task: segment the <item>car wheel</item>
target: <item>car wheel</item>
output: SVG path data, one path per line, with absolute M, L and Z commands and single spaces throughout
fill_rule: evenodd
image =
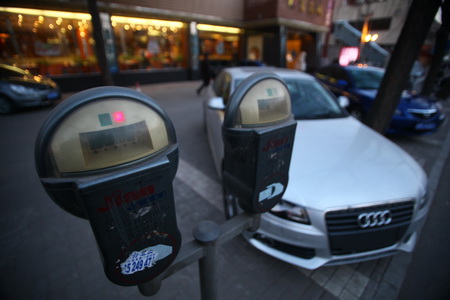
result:
M 0 114 L 9 114 L 14 112 L 15 110 L 15 108 L 8 98 L 4 97 L 5 96 L 0 96 Z
M 238 200 L 236 196 L 229 193 L 229 192 L 224 189 L 223 191 L 223 195 L 224 205 L 225 216 L 227 220 L 230 219 L 235 216 L 238 215 L 239 211 Z

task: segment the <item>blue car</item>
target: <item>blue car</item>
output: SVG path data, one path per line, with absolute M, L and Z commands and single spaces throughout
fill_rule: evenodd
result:
M 362 66 L 349 66 L 332 65 L 321 68 L 316 74 L 316 77 L 320 80 L 337 96 L 345 96 L 351 101 L 347 108 L 348 112 L 358 119 L 363 120 L 368 113 L 374 101 L 384 74 L 384 69 L 374 67 Z M 386 133 L 390 134 L 413 135 L 421 135 L 430 134 L 436 132 L 444 120 L 445 116 L 442 111 L 442 105 L 435 99 L 405 91 L 392 119 L 389 129 Z

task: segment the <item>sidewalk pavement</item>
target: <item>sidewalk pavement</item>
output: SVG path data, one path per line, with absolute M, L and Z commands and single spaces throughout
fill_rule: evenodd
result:
M 439 184 L 435 194 L 431 208 L 420 239 L 419 239 L 413 254 L 411 263 L 408 267 L 404 282 L 398 296 L 399 300 L 421 299 L 446 300 L 450 299 L 450 287 L 449 283 L 450 273 L 450 222 L 449 218 L 450 214 L 450 176 L 450 158 L 447 158 Z

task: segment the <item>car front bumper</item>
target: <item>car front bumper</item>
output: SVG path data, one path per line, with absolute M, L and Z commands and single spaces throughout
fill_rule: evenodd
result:
M 412 212 L 412 218 L 404 227 L 404 231 L 401 232 L 401 237 L 394 243 L 371 250 L 335 255 L 330 247 L 331 236 L 328 231 L 324 212 L 309 212 L 312 225 L 307 225 L 291 222 L 277 217 L 269 213 L 264 214 L 261 219 L 261 224 L 259 230 L 255 233 L 248 232 L 244 234 L 251 244 L 263 252 L 276 258 L 297 266 L 307 269 L 316 269 L 322 266 L 327 266 L 351 263 L 356 263 L 388 256 L 401 252 L 411 252 L 414 248 L 417 238 L 419 229 L 421 228 L 428 210 L 428 206 L 419 210 L 414 208 Z M 370 243 L 370 236 L 357 238 L 357 241 Z M 384 235 L 384 231 L 380 229 L 378 235 Z
M 446 118 L 445 114 L 441 113 L 432 118 L 428 119 L 422 119 L 410 116 L 394 116 L 391 122 L 390 127 L 387 132 L 389 134 L 412 135 L 426 135 L 431 134 L 437 131 Z
M 39 106 L 48 105 L 55 101 L 59 100 L 61 97 L 61 92 L 57 89 L 53 89 L 49 90 L 45 90 L 34 93 L 33 94 L 16 96 L 14 97 L 14 101 L 15 105 L 22 108 L 29 107 L 35 107 Z

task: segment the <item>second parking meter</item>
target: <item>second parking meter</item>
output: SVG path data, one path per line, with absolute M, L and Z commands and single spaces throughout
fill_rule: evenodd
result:
M 224 154 L 223 177 L 224 190 L 238 198 L 240 206 L 247 212 L 258 213 L 267 212 L 280 201 L 288 183 L 288 176 L 296 129 L 296 125 L 291 112 L 291 103 L 289 91 L 283 81 L 275 73 L 261 72 L 249 77 L 240 84 L 232 95 L 224 119 L 223 126 Z
M 96 239 L 107 277 L 116 284 L 126 286 L 139 284 L 152 279 L 164 271 L 174 260 L 181 246 L 181 236 L 177 226 L 172 183 L 178 167 L 178 147 L 174 127 L 166 114 L 154 100 L 143 94 L 129 89 L 117 87 L 100 87 L 81 92 L 64 101 L 53 110 L 39 132 L 35 150 L 36 168 L 42 184 L 49 195 L 61 208 L 76 216 L 88 219 Z

